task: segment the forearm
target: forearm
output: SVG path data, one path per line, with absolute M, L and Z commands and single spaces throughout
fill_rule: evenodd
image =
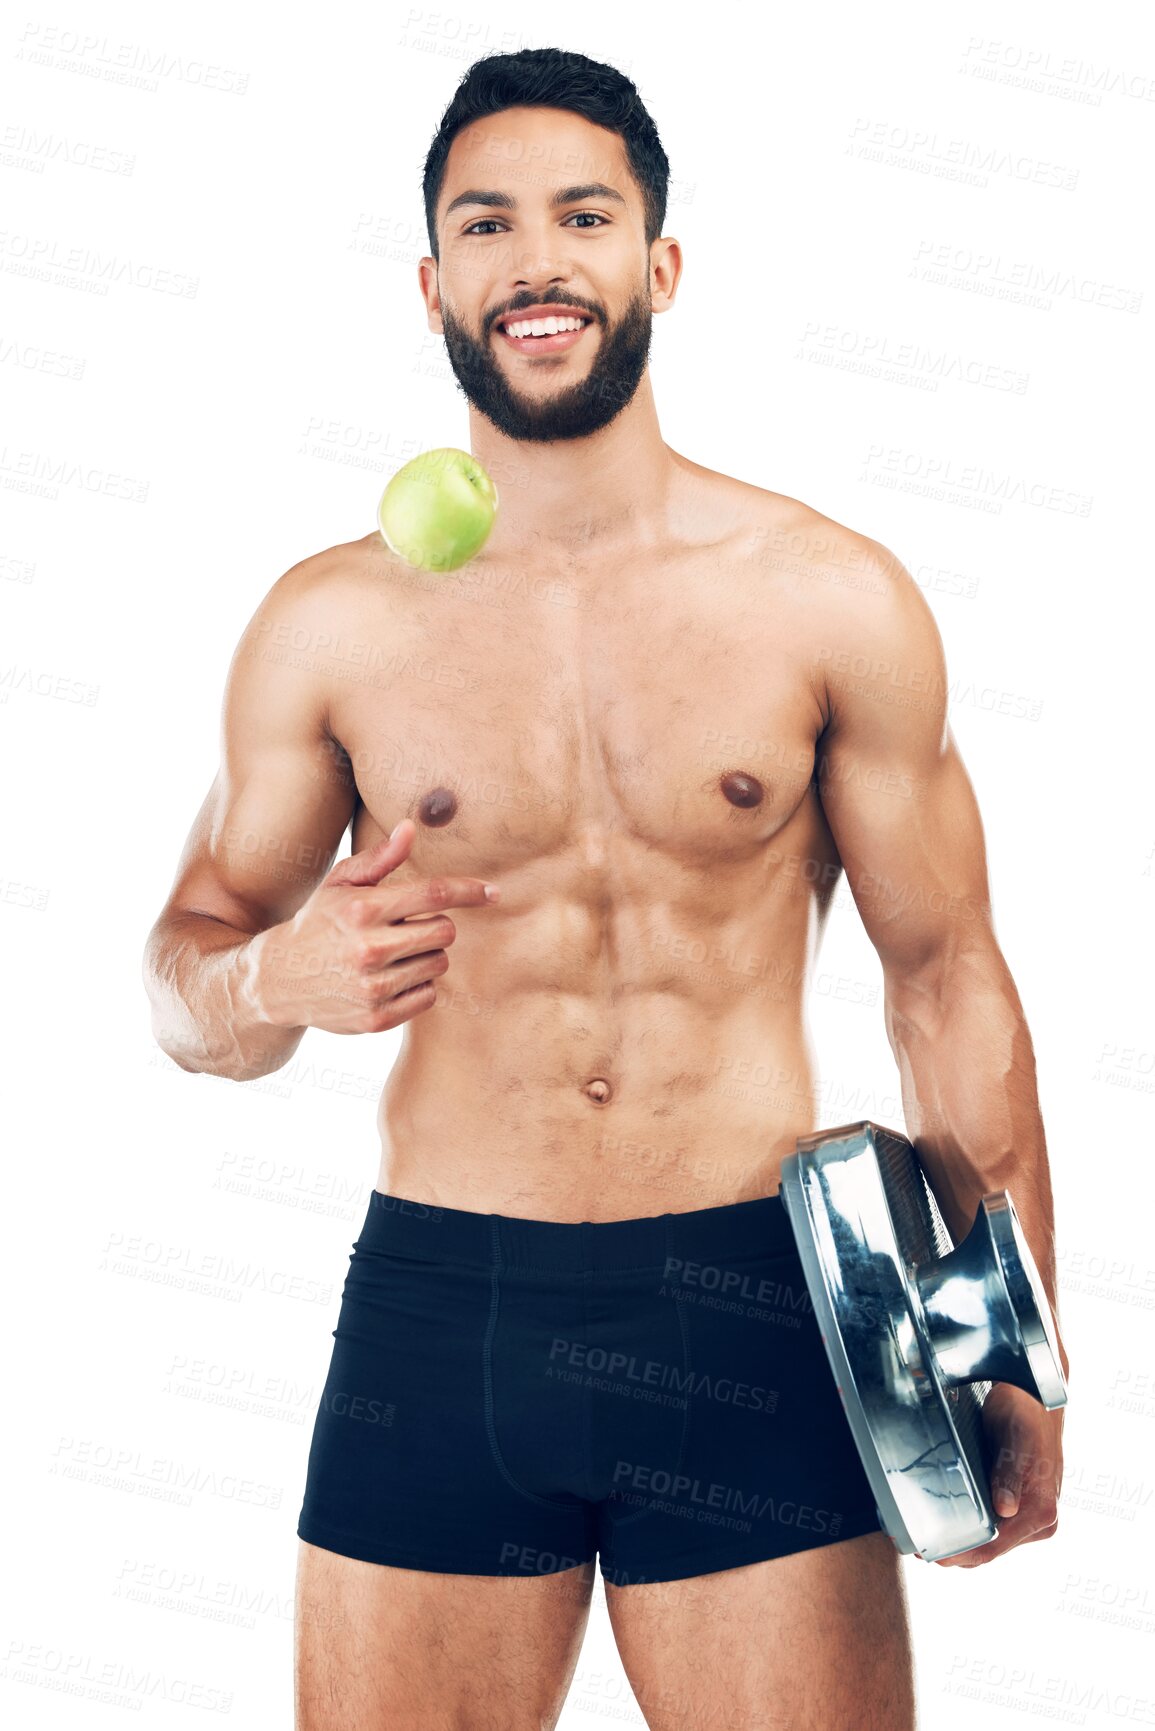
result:
M 886 1030 L 899 1067 L 906 1125 L 955 1244 L 969 1231 L 983 1194 L 1004 1189 L 1009 1190 L 1059 1328 L 1052 1188 L 1037 1089 L 1034 1051 L 1018 994 L 1002 954 L 994 944 L 956 958 L 934 983 L 887 982 Z M 1065 1375 L 1067 1362 L 1060 1331 L 1060 1350 Z
M 182 1069 L 240 1081 L 257 1079 L 280 1068 L 292 1055 L 304 1034 L 304 1027 L 288 1027 L 274 1021 L 261 986 L 258 962 L 265 934 L 248 935 L 206 915 L 183 914 L 159 922 L 149 936 L 143 963 L 144 983 L 152 1005 L 152 1028 L 158 1044 Z

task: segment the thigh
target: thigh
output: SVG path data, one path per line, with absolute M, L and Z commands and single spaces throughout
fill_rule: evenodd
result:
M 679 1580 L 627 1586 L 605 1585 L 609 1616 L 622 1662 L 650 1731 L 850 1731 L 913 1731 L 916 1723 L 912 1647 L 901 1559 L 890 1538 L 880 1531 L 746 1566 Z
M 374 1564 L 299 1542 L 295 1637 L 295 1731 L 497 1731 L 553 1731 L 569 1688 L 588 1619 L 595 1563 L 543 1575 L 517 1577 L 436 1573 Z

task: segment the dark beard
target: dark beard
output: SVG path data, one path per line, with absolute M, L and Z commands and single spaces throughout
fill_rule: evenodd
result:
M 459 385 L 472 406 L 506 436 L 521 441 L 549 442 L 586 437 L 607 425 L 632 401 L 649 357 L 653 317 L 647 296 L 632 297 L 623 316 L 613 326 L 600 325 L 597 352 L 587 375 L 549 395 L 535 398 L 514 389 L 494 354 L 491 339 L 479 344 L 442 302 L 441 312 L 449 361 Z M 490 325 L 490 339 L 497 330 Z

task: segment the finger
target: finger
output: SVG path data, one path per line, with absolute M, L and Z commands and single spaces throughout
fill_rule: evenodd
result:
M 983 1565 L 1019 1545 L 1050 1536 L 1057 1524 L 1048 1525 L 1039 1514 L 1024 1508 L 1016 1517 L 1002 1521 L 996 1537 L 949 1558 L 935 1559 L 940 1567 L 974 1568 Z
M 410 923 L 401 922 L 389 928 L 382 940 L 362 944 L 359 951 L 363 973 L 374 974 L 384 972 L 395 962 L 417 957 L 440 954 L 456 939 L 456 929 L 448 916 L 432 916 L 428 919 Z
M 993 1510 L 999 1519 L 1022 1518 L 1045 1522 L 1053 1512 L 1057 1501 L 1056 1466 L 1054 1456 L 1041 1452 L 1039 1436 L 1028 1429 L 1012 1427 L 1009 1443 L 1000 1448 L 991 1472 L 991 1497 Z
M 394 999 L 416 985 L 432 984 L 444 974 L 449 963 L 444 951 L 435 951 L 405 957 L 394 962 L 379 975 L 373 977 L 376 987 L 385 989 L 389 998 Z
M 438 913 L 452 907 L 484 906 L 497 898 L 496 886 L 488 885 L 483 878 L 440 876 L 427 879 L 416 879 L 393 885 L 382 885 L 370 890 L 350 903 L 348 914 L 353 923 L 370 925 L 396 922 L 416 914 Z
M 340 883 L 347 884 L 376 885 L 385 874 L 400 865 L 407 857 L 415 832 L 412 820 L 405 818 L 398 823 L 388 837 L 340 861 L 333 867 L 326 880 L 330 884 Z
M 1013 1518 L 1019 1511 L 1022 1499 L 1022 1486 L 1025 1463 L 1024 1446 L 1025 1439 L 1016 1425 L 1012 1424 L 1009 1441 L 999 1448 L 990 1476 L 992 1506 L 997 1518 Z

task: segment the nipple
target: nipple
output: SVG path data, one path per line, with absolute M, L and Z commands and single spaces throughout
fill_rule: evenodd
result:
M 750 808 L 759 805 L 764 797 L 764 788 L 757 778 L 739 771 L 725 773 L 720 779 L 720 786 L 726 798 L 734 805 L 741 808 Z
M 451 821 L 457 810 L 457 797 L 452 791 L 443 787 L 437 787 L 423 796 L 418 809 L 419 821 L 430 827 L 440 827 Z
M 585 1085 L 585 1092 L 593 1100 L 599 1103 L 608 1102 L 612 1096 L 612 1086 L 605 1078 L 595 1077 Z

